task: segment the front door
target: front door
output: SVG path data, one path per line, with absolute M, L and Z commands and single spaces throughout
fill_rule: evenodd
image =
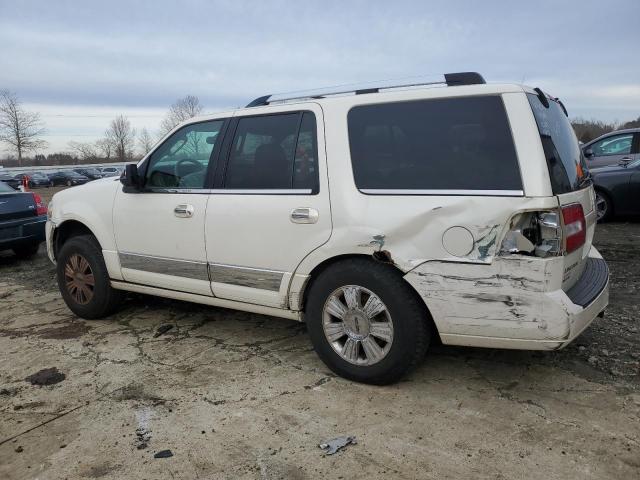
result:
M 129 282 L 211 296 L 211 291 L 208 274 L 204 232 L 210 173 L 213 171 L 225 120 L 215 120 L 188 125 L 176 131 L 155 150 L 139 168 L 144 178 L 144 186 L 141 192 L 132 193 L 118 192 L 113 210 L 115 237 L 123 278 Z
M 278 107 L 256 108 L 232 119 L 222 152 L 227 162 L 216 176 L 216 186 L 209 198 L 205 229 L 207 255 L 212 283 L 211 288 L 216 297 L 284 308 L 287 303 L 287 292 L 292 275 L 305 256 L 328 240 L 331 233 L 331 220 L 325 155 L 322 110 L 317 104 L 309 104 L 299 111 L 277 112 Z M 251 114 L 255 111 L 271 114 Z
M 596 168 L 604 166 L 615 165 L 621 162 L 632 162 L 635 158 L 635 154 L 633 150 L 634 142 L 634 133 L 623 133 L 616 135 L 611 135 L 590 145 L 588 149 L 592 151 L 593 155 L 587 158 L 587 164 L 589 168 Z

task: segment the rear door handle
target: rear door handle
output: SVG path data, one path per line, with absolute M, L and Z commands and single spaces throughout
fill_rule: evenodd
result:
M 312 224 L 317 223 L 319 217 L 319 213 L 316 209 L 305 207 L 300 207 L 292 210 L 290 216 L 291 222 L 301 224 Z
M 186 204 L 179 204 L 181 205 L 177 205 L 174 209 L 174 213 L 176 217 L 185 218 L 191 218 L 193 215 L 195 210 L 193 206 L 194 205 Z

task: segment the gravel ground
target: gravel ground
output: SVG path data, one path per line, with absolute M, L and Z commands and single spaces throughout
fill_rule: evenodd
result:
M 131 294 L 120 312 L 105 321 L 85 321 L 72 316 L 59 297 L 52 267 L 43 251 L 32 261 L 19 261 L 8 253 L 0 253 L 0 434 L 0 479 L 114 478 L 485 478 L 500 479 L 523 478 L 640 478 L 640 333 L 638 293 L 640 285 L 640 221 L 628 220 L 599 226 L 595 242 L 611 269 L 611 303 L 604 319 L 598 319 L 568 348 L 555 352 L 508 351 L 434 346 L 419 369 L 397 385 L 381 388 L 357 384 L 333 376 L 314 354 L 302 323 Z M 357 443 L 332 456 L 324 456 L 317 444 L 340 435 L 356 435 Z M 172 450 L 170 458 L 153 458 L 161 450 Z M 169 324 L 173 328 L 156 337 L 157 328 Z M 44 189 L 44 197 L 55 189 Z

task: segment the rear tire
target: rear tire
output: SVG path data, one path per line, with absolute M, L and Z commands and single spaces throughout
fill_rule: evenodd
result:
M 100 246 L 95 237 L 90 234 L 73 237 L 63 244 L 57 256 L 57 279 L 60 291 L 65 302 L 71 311 L 79 317 L 87 319 L 98 319 L 106 317 L 115 311 L 120 304 L 123 297 L 122 292 L 111 287 L 110 280 L 102 254 Z
M 13 251 L 16 256 L 21 259 L 29 259 L 36 255 L 39 251 L 40 243 L 33 244 L 28 244 L 13 248 Z
M 613 204 L 610 197 L 605 193 L 599 190 L 596 190 L 595 195 L 596 195 L 595 204 L 597 219 L 598 222 L 603 223 L 609 220 L 613 215 Z
M 327 366 L 340 376 L 359 382 L 381 385 L 396 382 L 423 359 L 431 338 L 431 324 L 427 309 L 418 295 L 402 278 L 401 274 L 392 266 L 368 260 L 353 258 L 330 266 L 320 274 L 311 285 L 305 310 L 308 329 L 314 349 Z

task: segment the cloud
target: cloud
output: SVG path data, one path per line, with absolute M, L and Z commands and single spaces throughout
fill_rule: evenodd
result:
M 471 1 L 399 1 L 390 2 L 354 1 L 242 1 L 228 2 L 200 1 L 162 2 L 113 0 L 109 2 L 48 1 L 16 2 L 0 1 L 0 86 L 16 91 L 25 101 L 64 114 L 80 107 L 87 115 L 104 107 L 124 114 L 145 110 L 163 112 L 174 100 L 187 94 L 197 95 L 210 112 L 240 106 L 260 95 L 348 83 L 457 71 L 478 70 L 490 81 L 524 82 L 540 87 L 564 99 L 570 111 L 603 119 L 628 119 L 640 116 L 640 67 L 631 50 L 640 40 L 637 19 L 640 15 L 640 3 L 636 0 L 611 0 L 605 8 L 625 14 L 617 16 L 615 22 L 604 21 L 601 4 L 594 1 L 541 1 L 531 5 L 501 0 L 487 4 Z M 103 131 L 98 120 L 79 119 L 76 124 L 70 117 L 46 117 L 52 136 L 84 131 L 88 123 Z

